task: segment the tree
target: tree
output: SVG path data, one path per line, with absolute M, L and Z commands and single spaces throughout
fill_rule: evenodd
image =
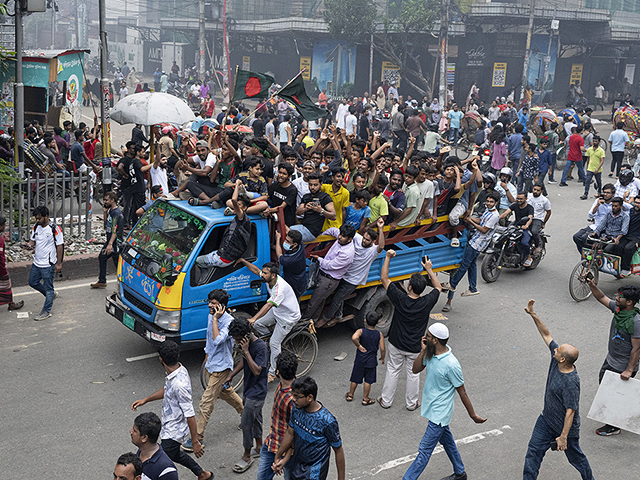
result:
M 398 66 L 404 81 L 421 95 L 430 97 L 432 92 L 431 77 L 423 68 L 421 56 L 426 50 L 426 40 L 439 13 L 440 2 L 436 0 L 395 0 L 389 4 L 388 14 L 380 16 L 381 22 L 376 22 L 377 14 L 373 2 L 365 0 L 354 0 L 347 2 L 336 0 L 325 0 L 325 9 L 324 16 L 330 31 L 334 36 L 340 36 L 352 43 L 368 41 L 372 32 L 374 36 L 374 49 L 388 61 Z

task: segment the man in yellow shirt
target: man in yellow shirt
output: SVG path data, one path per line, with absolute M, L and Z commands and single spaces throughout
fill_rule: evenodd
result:
M 588 197 L 589 189 L 592 180 L 595 176 L 596 188 L 599 196 L 601 193 L 602 185 L 602 181 L 601 177 L 602 173 L 605 154 L 604 150 L 600 146 L 600 136 L 594 136 L 591 147 L 586 150 L 585 155 L 588 159 L 587 169 L 585 183 L 584 181 L 585 189 L 584 193 L 580 198 L 585 201 Z
M 344 168 L 339 167 L 335 167 L 331 170 L 332 178 L 332 184 L 322 184 L 322 191 L 328 194 L 332 199 L 336 214 L 336 219 L 332 220 L 326 219 L 323 228 L 324 231 L 332 227 L 340 228 L 343 223 L 343 219 L 347 217 L 345 212 L 350 203 L 349 198 L 350 196 L 348 191 L 343 185 L 344 178 L 346 171 Z

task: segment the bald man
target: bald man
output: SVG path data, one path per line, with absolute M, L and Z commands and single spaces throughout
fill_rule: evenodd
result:
M 533 319 L 539 332 L 550 351 L 552 356 L 547 379 L 543 410 L 537 421 L 529 443 L 524 465 L 523 480 L 530 480 L 537 479 L 540 466 L 547 449 L 564 451 L 568 460 L 580 473 L 583 480 L 592 480 L 593 476 L 588 460 L 579 447 L 579 433 L 580 421 L 579 412 L 580 380 L 574 364 L 578 358 L 579 353 L 577 348 L 569 344 L 558 345 L 551 336 L 548 329 L 535 312 L 533 307 L 536 300 L 530 300 L 525 310 Z

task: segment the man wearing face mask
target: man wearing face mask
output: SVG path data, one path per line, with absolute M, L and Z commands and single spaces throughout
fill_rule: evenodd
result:
M 275 325 L 270 341 L 270 364 L 268 376 L 268 383 L 275 379 L 276 358 L 281 351 L 281 343 L 301 317 L 298 299 L 293 289 L 279 274 L 279 265 L 274 262 L 267 262 L 261 269 L 241 258 L 237 261 L 243 264 L 252 272 L 260 277 L 261 281 L 265 283 L 270 296 L 265 304 L 253 317 L 248 319 L 259 336 L 269 335 L 269 327 Z
M 299 299 L 306 289 L 307 281 L 306 263 L 304 246 L 301 233 L 292 229 L 288 231 L 283 242 L 281 242 L 281 233 L 276 229 L 276 244 L 275 246 L 279 264 L 283 267 L 283 277 L 287 283 L 291 286 Z

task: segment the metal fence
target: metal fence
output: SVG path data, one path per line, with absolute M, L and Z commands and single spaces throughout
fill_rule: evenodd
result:
M 33 210 L 36 206 L 43 205 L 49 209 L 49 218 L 62 229 L 64 235 L 84 235 L 86 240 L 91 239 L 91 213 L 93 197 L 93 172 L 88 170 L 84 173 L 69 172 L 69 177 L 65 173 L 47 174 L 40 174 L 13 184 L 0 182 L 0 211 L 7 220 L 7 228 L 12 242 L 28 241 L 34 220 L 32 214 Z

